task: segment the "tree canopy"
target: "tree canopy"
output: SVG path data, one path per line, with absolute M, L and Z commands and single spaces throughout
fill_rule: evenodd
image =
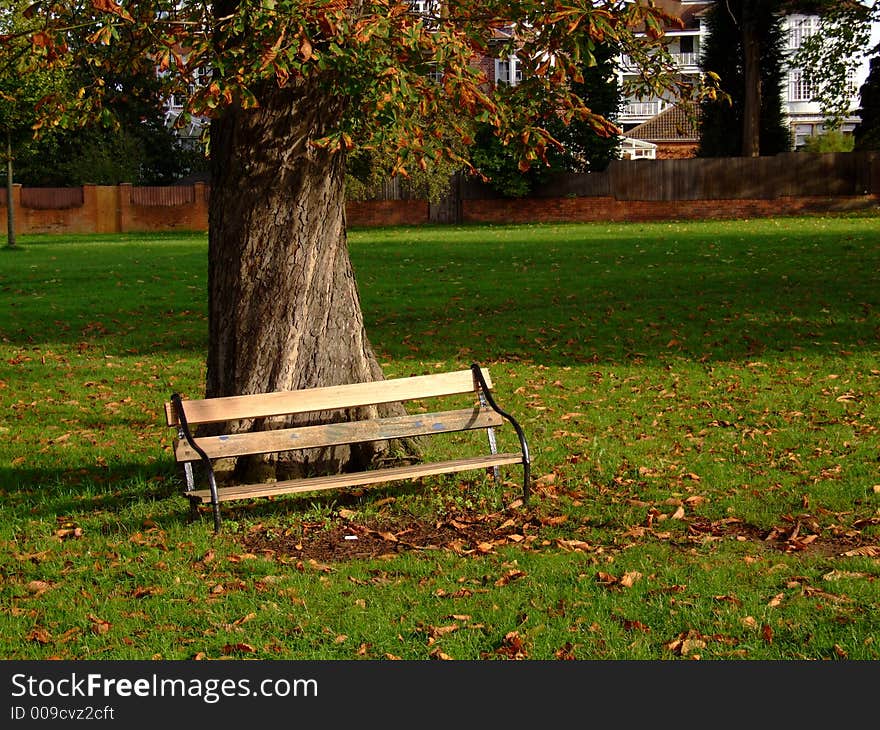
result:
M 819 102 L 827 129 L 837 130 L 852 111 L 852 99 L 857 90 L 852 87 L 852 78 L 860 63 L 870 51 L 871 26 L 880 20 L 880 2 L 875 0 L 867 2 L 846 2 L 820 3 L 817 9 L 820 14 L 819 31 L 805 39 L 790 61 L 793 67 L 803 68 L 805 82 L 814 90 L 815 100 Z
M 338 119 L 311 142 L 331 150 L 362 148 L 394 151 L 393 172 L 402 173 L 448 158 L 463 163 L 472 134 L 461 118 L 485 124 L 528 165 L 542 159 L 554 140 L 547 130 L 548 113 L 566 124 L 576 120 L 603 137 L 616 132 L 612 124 L 574 91 L 571 82 L 582 83 L 581 67 L 594 65 L 596 48 L 604 44 L 642 66 L 642 85 L 693 91 L 674 75 L 674 66 L 662 46 L 662 25 L 676 22 L 650 3 L 576 0 L 550 4 L 535 0 L 452 0 L 414 5 L 396 0 L 225 0 L 213 4 L 213 14 L 206 3 L 170 0 L 118 4 L 112 0 L 32 2 L 27 14 L 39 27 L 30 33 L 32 63 L 90 68 L 90 78 L 81 79 L 73 95 L 48 97 L 41 109 L 55 124 L 68 125 L 111 115 L 105 101 L 113 90 L 104 79 L 117 68 L 159 68 L 165 92 L 186 96 L 188 113 L 212 117 L 226 105 L 257 108 L 268 83 L 280 87 L 311 82 L 338 101 Z M 522 61 L 524 81 L 503 102 L 487 85 L 474 58 L 514 52 Z M 507 40 L 498 43 L 496 30 L 508 29 Z M 195 83 L 206 70 L 211 78 L 206 84 Z M 449 130 L 459 144 L 451 144 Z

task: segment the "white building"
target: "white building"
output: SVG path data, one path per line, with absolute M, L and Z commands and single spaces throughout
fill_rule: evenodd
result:
M 705 25 L 705 15 L 714 2 L 690 0 L 657 0 L 657 4 L 669 13 L 682 19 L 685 28 L 669 28 L 666 33 L 672 55 L 679 63 L 683 74 L 699 75 L 701 49 L 708 34 Z M 786 81 L 783 85 L 783 109 L 787 116 L 791 131 L 793 147 L 801 147 L 809 136 L 823 133 L 824 121 L 819 103 L 813 100 L 813 93 L 799 69 L 786 69 Z M 672 98 L 632 98 L 627 100 L 618 121 L 625 133 L 647 122 L 674 105 Z M 795 52 L 803 40 L 819 30 L 819 17 L 812 15 L 786 15 L 783 20 L 788 39 L 787 48 L 789 55 Z M 856 113 L 860 102 L 858 92 L 867 75 L 867 64 L 862 64 L 852 80 L 852 114 L 845 120 L 841 130 L 846 133 L 851 132 L 860 121 Z M 621 65 L 620 77 L 622 82 L 628 75 L 625 58 Z

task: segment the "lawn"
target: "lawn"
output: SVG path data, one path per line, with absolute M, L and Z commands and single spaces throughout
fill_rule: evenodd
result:
M 224 505 L 224 532 L 215 537 L 208 514 L 189 524 L 162 408 L 172 391 L 201 396 L 206 348 L 206 235 L 21 236 L 19 251 L 0 250 L 0 576 L 0 656 L 9 659 L 737 659 L 880 659 L 880 623 L 880 221 L 872 215 L 719 222 L 397 228 L 351 231 L 350 243 L 369 335 L 388 377 L 461 369 L 480 361 L 494 375 L 496 400 L 522 422 L 533 455 L 534 495 L 528 506 L 517 504 L 519 470 L 504 470 L 500 484 L 474 472 L 370 488 Z M 472 446 L 468 436 L 430 442 L 431 454 L 451 458 Z

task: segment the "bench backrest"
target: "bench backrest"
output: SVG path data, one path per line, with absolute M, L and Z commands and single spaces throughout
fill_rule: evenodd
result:
M 471 370 L 302 390 L 220 398 L 181 401 L 188 425 L 194 425 L 351 408 L 386 403 L 476 393 L 475 376 Z M 210 459 L 365 442 L 497 427 L 504 423 L 498 412 L 475 402 L 469 409 L 430 413 L 423 413 L 369 420 L 345 422 L 194 438 L 196 442 Z M 175 459 L 182 462 L 198 460 L 200 456 L 186 438 L 177 438 L 174 444 Z M 166 404 L 166 419 L 169 426 L 179 426 L 178 414 L 172 401 Z M 487 387 L 492 388 L 488 371 L 480 368 Z
M 475 392 L 474 374 L 469 370 L 450 372 L 310 389 L 182 401 L 187 422 L 192 425 L 324 411 Z M 180 425 L 173 403 L 169 402 L 165 404 L 166 419 L 169 426 Z M 486 368 L 480 368 L 488 388 L 492 387 L 490 376 Z

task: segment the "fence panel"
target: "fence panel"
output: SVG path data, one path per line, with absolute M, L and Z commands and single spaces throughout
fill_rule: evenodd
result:
M 606 197 L 611 195 L 611 176 L 607 169 L 603 171 L 586 173 L 560 173 L 552 174 L 533 191 L 532 195 L 537 198 L 560 197 Z
M 157 207 L 164 206 L 171 207 L 191 204 L 195 202 L 195 187 L 187 185 L 179 186 L 131 186 L 131 204 L 139 206 L 153 206 Z
M 82 207 L 84 203 L 83 187 L 78 187 L 72 188 L 21 188 L 21 206 L 25 208 L 41 210 L 66 209 Z

